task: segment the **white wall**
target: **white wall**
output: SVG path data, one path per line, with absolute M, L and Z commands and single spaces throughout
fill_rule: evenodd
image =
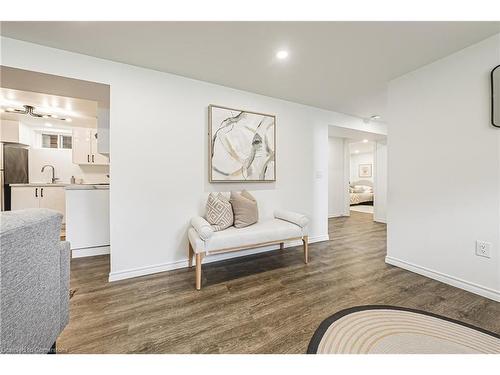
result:
M 490 96 L 489 75 L 493 67 L 500 64 L 500 34 L 392 81 L 389 86 L 388 175 L 388 245 L 387 262 L 406 268 L 500 301 L 500 261 L 499 256 L 500 214 L 500 131 L 490 125 Z M 475 243 L 478 239 L 490 242 L 492 246 L 490 259 L 475 256 Z
M 190 217 L 204 213 L 205 198 L 209 191 L 240 189 L 244 188 L 255 192 L 263 216 L 271 215 L 273 208 L 281 207 L 305 213 L 311 217 L 310 236 L 312 241 L 327 239 L 328 193 L 328 123 L 365 131 L 378 131 L 377 124 L 365 124 L 362 120 L 341 114 L 164 73 L 40 46 L 7 38 L 1 38 L 2 64 L 9 66 L 102 83 L 111 85 L 110 131 L 111 179 L 110 199 L 111 231 L 111 280 L 187 266 L 187 230 Z M 212 103 L 277 115 L 277 182 L 268 184 L 209 184 L 207 172 L 207 106 Z
M 104 183 L 110 181 L 106 176 L 109 172 L 109 166 L 81 165 L 73 164 L 72 159 L 72 150 L 62 149 L 30 148 L 29 153 L 29 178 L 30 182 L 50 182 L 52 173 L 50 168 L 41 173 L 41 168 L 47 164 L 55 166 L 55 175 L 59 178 L 58 182 L 63 183 L 70 183 L 71 176 L 75 176 L 76 179 L 82 178 L 84 183 Z
M 374 162 L 374 214 L 373 216 L 375 221 L 384 223 L 386 222 L 387 208 L 387 148 L 386 141 L 378 141 L 375 143 Z
M 348 192 L 347 190 L 346 171 L 348 167 L 349 159 L 345 157 L 348 151 L 348 146 L 344 138 L 337 137 L 329 137 L 329 162 L 328 173 L 329 177 L 328 182 L 328 217 L 336 217 L 349 215 L 348 205 L 346 207 L 346 201 Z
M 350 182 L 353 183 L 360 180 L 367 180 L 373 182 L 374 168 L 373 166 L 374 162 L 374 152 L 364 152 L 366 153 L 352 154 L 350 156 Z M 372 177 L 359 177 L 359 164 L 372 164 Z

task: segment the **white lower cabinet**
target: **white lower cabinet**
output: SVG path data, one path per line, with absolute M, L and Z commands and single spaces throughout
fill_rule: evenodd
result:
M 11 210 L 18 210 L 32 208 L 46 208 L 55 210 L 59 212 L 63 215 L 63 222 L 65 222 L 65 191 L 64 187 L 44 186 L 39 186 L 35 187 L 29 186 L 15 186 L 11 188 Z
M 19 210 L 31 208 L 39 208 L 39 188 L 29 187 L 11 187 L 11 210 Z

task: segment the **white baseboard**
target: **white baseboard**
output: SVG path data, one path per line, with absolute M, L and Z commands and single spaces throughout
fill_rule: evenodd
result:
M 110 246 L 102 246 L 100 247 L 85 248 L 79 249 L 73 249 L 72 252 L 72 258 L 76 258 L 93 256 L 100 255 L 110 254 Z
M 387 263 L 410 271 L 430 278 L 453 286 L 490 299 L 500 302 L 500 291 L 498 291 L 458 278 L 421 266 L 395 258 L 386 255 L 385 262 Z
M 343 217 L 345 215 L 341 213 L 342 214 L 329 214 L 328 217 L 329 218 Z
M 374 221 L 377 222 L 387 224 L 387 222 L 385 218 L 384 219 L 380 218 L 374 216 Z
M 132 278 L 167 271 L 188 267 L 188 258 L 177 261 L 166 263 L 148 266 L 113 272 L 109 273 L 109 280 L 110 282 Z M 230 253 L 213 255 L 214 256 L 207 256 L 202 263 L 208 263 L 255 254 L 278 249 L 280 245 L 274 245 L 266 247 Z M 329 240 L 329 234 L 320 236 L 310 237 L 308 243 L 320 242 Z M 302 245 L 302 241 L 285 242 L 285 247 L 292 247 Z
M 334 218 L 345 217 L 350 216 L 350 213 L 343 213 L 339 214 L 329 215 L 328 218 Z

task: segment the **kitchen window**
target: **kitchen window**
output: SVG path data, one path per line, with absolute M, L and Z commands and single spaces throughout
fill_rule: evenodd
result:
M 56 134 L 50 134 L 42 133 L 42 148 L 65 149 L 72 149 L 72 138 L 70 135 Z

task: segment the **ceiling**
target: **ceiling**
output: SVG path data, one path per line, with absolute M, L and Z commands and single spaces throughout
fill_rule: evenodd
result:
M 500 32 L 500 22 L 1 22 L 1 35 L 13 38 L 202 80 L 244 90 L 366 118 L 379 113 L 384 121 L 386 113 L 386 86 L 390 80 Z M 275 56 L 276 52 L 283 49 L 290 53 L 286 60 L 278 60 Z
M 367 141 L 369 142 L 353 142 L 349 144 L 350 155 L 351 154 L 356 154 L 374 152 L 375 143 L 373 142 Z
M 383 142 L 386 140 L 386 134 L 369 132 L 365 131 L 348 128 L 346 128 L 339 126 L 330 125 L 328 128 L 328 133 L 329 137 L 334 137 L 343 138 L 347 139 L 348 143 L 360 142 L 360 141 L 364 140 Z
M 0 106 L 2 119 L 20 121 L 29 126 L 39 128 L 47 128 L 70 129 L 73 127 L 88 127 L 95 128 L 97 125 L 97 102 L 89 100 L 51 95 L 42 93 L 27 91 L 4 88 L 0 88 Z M 58 118 L 38 118 L 23 114 L 7 112 L 10 108 L 22 110 L 24 105 L 29 105 L 35 107 L 35 113 L 57 115 Z M 59 118 L 69 118 L 72 122 L 63 121 Z

